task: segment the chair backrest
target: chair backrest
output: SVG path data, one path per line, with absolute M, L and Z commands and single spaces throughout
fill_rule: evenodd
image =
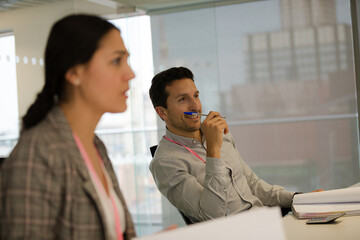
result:
M 155 145 L 150 147 L 151 156 L 154 157 L 155 153 L 156 150 L 158 145 Z
M 191 222 L 191 220 L 186 216 L 179 210 L 178 210 L 181 216 L 186 224 L 187 225 L 193 224 L 193 222 Z M 156 150 L 158 145 L 153 145 L 155 146 L 151 146 L 150 149 L 151 156 L 154 157 L 155 153 Z
M 179 210 L 178 210 L 183 219 L 186 224 L 186 225 L 190 225 L 194 223 L 185 215 Z M 282 215 L 283 217 L 288 214 L 291 210 L 291 208 L 281 208 Z M 150 147 L 150 151 L 153 158 L 154 157 L 156 149 L 157 149 L 158 145 L 155 145 Z
M 4 157 L 0 157 L 0 169 L 2 164 L 6 158 Z
M 188 217 L 179 210 L 178 210 L 183 219 L 187 226 L 188 225 L 194 224 Z

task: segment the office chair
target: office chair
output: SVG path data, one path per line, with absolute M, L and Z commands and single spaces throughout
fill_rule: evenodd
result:
M 193 224 L 193 222 L 179 210 L 178 211 L 186 224 L 187 225 Z M 150 147 L 151 156 L 154 157 L 155 153 L 156 150 L 158 145 L 155 145 Z
M 156 150 L 158 145 L 155 145 L 150 147 L 151 156 L 154 157 L 155 153 Z
M 0 169 L 2 164 L 6 158 L 4 157 L 0 157 Z
M 178 210 L 186 224 L 187 225 L 193 224 L 193 222 L 179 210 Z M 283 207 L 282 206 L 281 211 L 282 217 L 286 216 L 288 213 L 292 211 L 290 207 L 287 208 Z M 158 145 L 155 145 L 150 147 L 151 156 L 154 157 L 154 155 Z
M 281 207 L 281 211 L 282 217 L 286 216 L 289 212 L 293 212 L 292 211 L 291 207 Z

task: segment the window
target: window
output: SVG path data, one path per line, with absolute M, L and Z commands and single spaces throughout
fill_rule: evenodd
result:
M 158 143 L 157 135 L 156 114 L 152 106 L 148 93 L 152 77 L 154 76 L 152 54 L 151 39 L 150 16 L 139 16 L 128 18 L 113 20 L 111 22 L 120 28 L 121 34 L 125 44 L 130 54 L 130 64 L 136 76 L 130 83 L 131 86 L 129 91 L 128 106 L 126 112 L 117 114 L 105 114 L 102 118 L 98 126 L 96 131 L 100 138 L 104 141 L 111 159 L 123 193 L 134 221 L 138 236 L 147 235 L 162 229 L 160 194 L 157 189 L 149 170 L 149 164 L 151 159 L 149 147 Z
M 10 32 L 6 33 L 0 33 L 0 70 L 1 74 L 0 83 L 0 112 L 3 113 L 0 118 L 0 157 L 6 157 L 10 152 L 14 146 L 18 138 L 19 124 L 18 106 L 17 89 L 16 68 L 15 45 L 15 40 L 13 34 Z
M 351 29 L 350 0 L 334 0 L 322 1 L 321 8 L 313 9 L 311 4 L 307 4 L 308 8 L 300 8 L 296 3 L 303 0 L 292 0 L 286 1 L 272 0 L 270 1 L 258 1 L 193 10 L 155 15 L 151 15 L 155 73 L 167 68 L 182 65 L 188 67 L 194 72 L 196 85 L 199 89 L 204 111 L 216 110 L 225 115 L 242 157 L 258 175 L 270 183 L 282 185 L 289 190 L 306 192 L 319 188 L 330 189 L 348 187 L 359 180 L 359 172 L 357 98 L 356 94 Z M 294 2 L 296 7 L 297 16 L 289 14 L 283 4 L 290 1 Z M 314 22 L 309 21 L 308 16 L 314 16 Z M 315 14 L 319 11 L 325 14 Z

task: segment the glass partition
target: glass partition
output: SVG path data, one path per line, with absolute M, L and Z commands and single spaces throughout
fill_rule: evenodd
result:
M 349 0 L 271 0 L 236 4 L 182 12 L 174 12 L 150 16 L 151 20 L 155 73 L 173 66 L 186 66 L 194 72 L 196 84 L 199 90 L 204 112 L 215 110 L 225 115 L 242 157 L 258 175 L 269 183 L 282 185 L 289 190 L 307 192 L 319 188 L 330 189 L 347 187 L 359 181 L 358 119 L 353 56 L 352 30 Z M 159 131 L 159 136 L 163 136 L 163 131 Z M 159 126 L 164 124 L 158 120 Z
M 105 114 L 102 118 L 97 128 L 97 133 L 104 142 L 106 146 L 118 177 L 121 189 L 126 200 L 136 226 L 137 233 L 140 237 L 162 229 L 161 210 L 161 196 L 157 189 L 148 167 L 151 159 L 149 147 L 158 143 L 157 137 L 156 114 L 152 107 L 148 94 L 151 80 L 154 74 L 152 56 L 151 39 L 150 16 L 136 16 L 134 17 L 124 18 L 110 21 L 120 28 L 122 37 L 130 55 L 129 62 L 136 76 L 130 83 L 131 86 L 129 91 L 128 108 L 125 113 L 113 114 Z

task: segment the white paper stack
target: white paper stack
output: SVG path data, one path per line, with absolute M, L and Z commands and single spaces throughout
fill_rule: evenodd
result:
M 360 215 L 360 187 L 350 187 L 348 188 L 338 189 L 319 192 L 315 192 L 300 194 L 294 196 L 292 209 L 295 215 L 299 218 L 309 218 L 321 216 L 326 216 L 339 213 L 344 212 L 348 215 Z

